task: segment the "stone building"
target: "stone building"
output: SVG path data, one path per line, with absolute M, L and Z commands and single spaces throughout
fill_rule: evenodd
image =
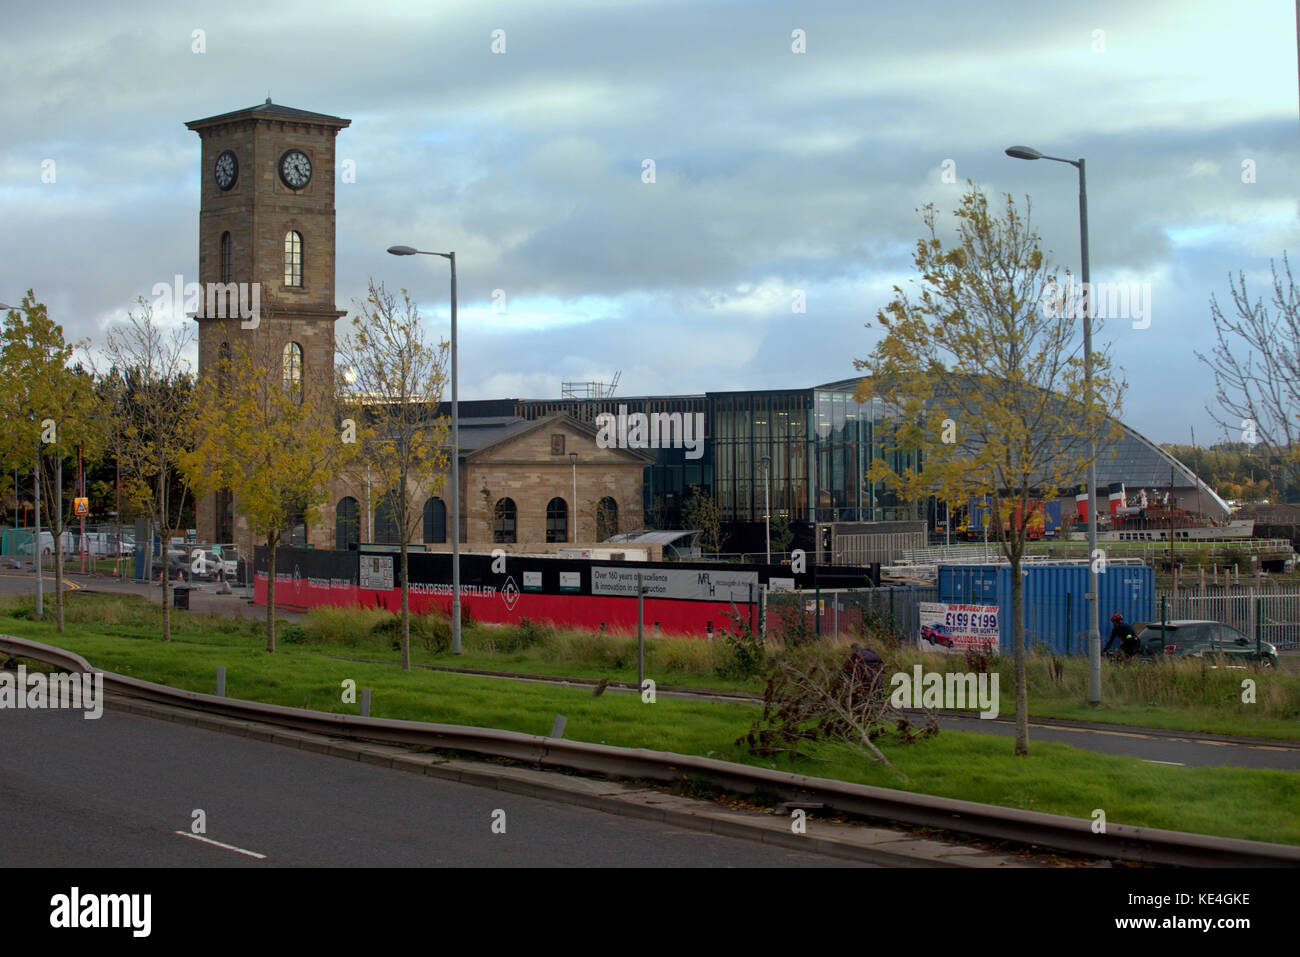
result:
M 206 295 L 197 315 L 200 376 L 234 345 L 265 355 L 270 375 L 282 374 L 285 387 L 299 389 L 304 403 L 316 405 L 334 389 L 335 321 L 347 314 L 335 305 L 335 139 L 351 120 L 278 105 L 268 98 L 264 104 L 186 123 L 201 139 L 201 169 L 199 282 Z M 642 476 L 652 458 L 638 451 L 597 448 L 595 428 L 564 414 L 529 421 L 512 415 L 461 418 L 461 541 L 469 546 L 502 547 L 514 551 L 549 551 L 564 543 L 589 542 L 642 525 Z M 284 541 L 323 548 L 346 547 L 359 542 L 396 541 L 396 534 L 381 505 L 382 491 L 372 488 L 364 475 L 341 475 L 315 522 L 298 521 Z M 200 540 L 236 544 L 249 555 L 255 542 L 232 494 L 217 492 L 196 502 L 196 519 Z M 424 529 L 414 542 L 448 547 L 445 490 L 424 496 Z M 442 483 L 431 475 L 420 486 Z
M 595 543 L 621 531 L 639 528 L 642 523 L 642 479 L 653 456 L 638 450 L 598 447 L 595 428 L 566 415 L 559 414 L 533 420 L 510 416 L 461 418 L 460 423 L 460 518 L 461 542 L 478 551 L 500 547 L 509 552 L 545 553 L 573 543 Z M 342 549 L 358 542 L 394 543 L 400 539 L 384 511 L 382 490 L 370 485 L 364 475 L 341 478 L 335 489 L 333 542 Z M 448 522 L 449 489 L 444 485 L 435 492 L 414 488 L 416 500 L 423 499 L 423 523 L 413 542 L 434 551 L 450 550 Z

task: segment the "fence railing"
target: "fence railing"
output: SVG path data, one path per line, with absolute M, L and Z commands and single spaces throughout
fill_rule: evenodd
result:
M 1166 619 L 1206 619 L 1229 625 L 1254 639 L 1256 620 L 1262 621 L 1261 640 L 1272 643 L 1281 650 L 1300 649 L 1300 587 L 1261 588 L 1243 585 L 1204 589 L 1180 589 L 1176 596 L 1170 591 L 1156 593 L 1151 618 L 1159 622 L 1163 597 Z M 774 591 L 767 594 L 768 628 L 778 627 L 782 608 L 800 609 L 815 622 L 819 602 L 821 635 L 851 637 L 858 634 L 864 611 L 889 624 L 898 637 L 915 640 L 921 628 L 919 604 L 939 601 L 938 587 L 884 586 L 877 588 Z M 1025 635 L 1028 648 L 1041 647 L 1069 654 L 1087 653 L 1088 631 L 1071 630 L 1069 623 L 1083 598 L 1067 595 L 1057 598 L 1025 603 Z M 1108 609 L 1103 609 L 1102 641 L 1109 635 Z
M 876 588 L 852 589 L 831 589 L 769 592 L 767 598 L 767 619 L 769 631 L 774 627 L 780 627 L 781 609 L 798 609 L 815 620 L 820 606 L 820 632 L 824 637 L 857 635 L 865 612 L 888 624 L 900 638 L 916 638 L 921 627 L 919 606 L 921 602 L 934 602 L 938 600 L 938 588 L 902 586 L 883 586 Z
M 1197 619 L 1216 621 L 1235 628 L 1253 639 L 1257 622 L 1261 625 L 1260 639 L 1274 644 L 1280 649 L 1300 649 L 1300 587 L 1262 588 L 1243 584 L 1204 589 L 1179 589 L 1177 593 L 1166 591 L 1157 595 L 1153 615 L 1159 621 L 1162 598 L 1168 620 Z

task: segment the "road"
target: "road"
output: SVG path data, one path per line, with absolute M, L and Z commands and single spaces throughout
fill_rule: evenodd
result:
M 417 867 L 792 867 L 863 866 L 853 862 L 649 822 L 332 757 L 110 710 L 96 721 L 71 711 L 0 710 L 0 818 L 6 825 L 0 856 L 1 867 Z M 206 841 L 188 837 L 196 808 L 206 814 Z M 493 813 L 505 811 L 505 834 L 492 833 Z
M 1213 741 L 1172 732 L 1163 732 L 1115 727 L 1103 730 L 1038 724 L 1030 720 L 1030 746 L 1036 741 L 1058 742 L 1101 753 L 1130 756 L 1154 763 L 1196 767 L 1225 766 L 1300 771 L 1300 748 L 1281 748 L 1265 745 Z M 1014 738 L 1014 722 L 945 716 L 939 719 L 940 727 Z

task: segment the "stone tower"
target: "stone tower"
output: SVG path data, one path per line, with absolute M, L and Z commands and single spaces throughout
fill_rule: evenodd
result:
M 269 97 L 263 104 L 185 124 L 201 137 L 201 187 L 199 279 L 205 298 L 197 316 L 200 375 L 214 364 L 223 345 L 260 335 L 260 348 L 280 357 L 284 377 L 298 376 L 304 403 L 332 391 L 336 319 L 346 314 L 335 306 L 335 137 L 351 120 L 273 104 Z M 201 541 L 234 542 L 251 557 L 251 537 L 229 493 L 214 493 L 197 502 L 197 526 Z M 303 527 L 295 531 L 292 540 L 330 546 L 333 536 L 325 529 Z

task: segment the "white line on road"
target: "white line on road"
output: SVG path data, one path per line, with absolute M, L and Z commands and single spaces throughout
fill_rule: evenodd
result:
M 259 859 L 265 859 L 266 855 L 244 849 L 238 847 L 213 840 L 204 836 L 178 830 L 173 833 L 186 837 L 194 839 L 229 850 Z
M 1155 763 L 1164 765 L 1181 766 L 1186 766 L 1184 763 L 1167 761 L 1163 761 L 1151 759 L 1142 759 L 1147 763 Z

